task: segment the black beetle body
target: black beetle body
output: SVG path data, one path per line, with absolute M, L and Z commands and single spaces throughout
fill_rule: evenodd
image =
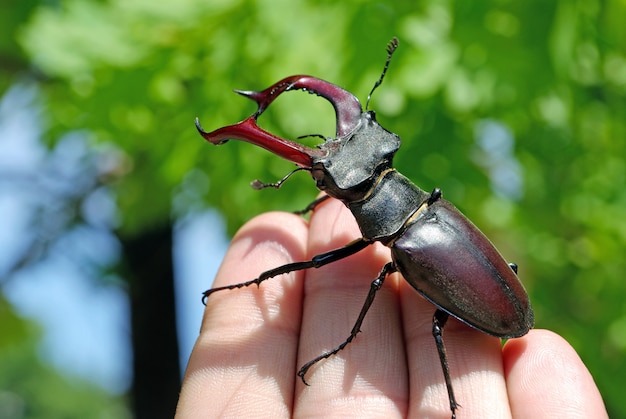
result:
M 420 189 L 408 179 L 392 168 L 393 156 L 400 146 L 400 138 L 395 134 L 388 132 L 376 122 L 373 110 L 364 113 L 357 128 L 336 147 L 336 143 L 331 143 L 334 148 L 332 155 L 319 159 L 314 158 L 311 172 L 318 188 L 331 197 L 341 200 L 349 208 L 356 219 L 365 240 L 387 242 L 398 233 L 420 204 L 427 199 L 428 194 Z
M 318 188 L 330 196 L 343 201 L 355 217 L 365 240 L 381 242 L 391 247 L 393 262 L 404 277 L 417 291 L 439 308 L 480 331 L 502 338 L 520 337 L 533 326 L 533 314 L 525 291 L 513 271 L 485 236 L 448 201 L 441 199 L 429 204 L 429 194 L 391 167 L 393 156 L 400 146 L 400 138 L 379 125 L 372 110 L 362 114 L 358 127 L 346 138 L 323 144 L 321 149 L 329 147 L 334 151 L 329 157 L 314 159 L 311 171 Z
M 398 239 L 391 244 L 393 261 L 406 280 L 423 296 L 441 309 L 467 324 L 483 332 L 501 338 L 514 338 L 526 334 L 534 322 L 532 309 L 525 291 L 514 272 L 484 235 L 448 201 L 440 199 L 417 214 L 416 219 Z
M 392 262 L 387 263 L 373 282 L 363 307 L 349 337 L 340 345 L 305 364 L 298 373 L 306 385 L 305 374 L 311 366 L 343 349 L 358 333 L 363 320 L 386 276 L 397 271 L 423 296 L 437 307 L 433 320 L 433 332 L 445 379 L 453 418 L 458 405 L 454 397 L 442 335 L 446 319 L 451 315 L 479 331 L 501 338 L 519 337 L 527 333 L 534 323 L 533 312 L 526 292 L 517 277 L 517 267 L 507 263 L 487 238 L 449 202 L 441 198 L 441 191 L 425 192 L 392 167 L 393 157 L 400 147 L 401 139 L 379 125 L 373 111 L 362 111 L 359 101 L 349 92 L 325 81 L 309 76 L 298 75 L 285 78 L 261 92 L 236 91 L 258 103 L 258 111 L 240 123 L 208 132 L 203 131 L 196 119 L 196 125 L 203 137 L 214 144 L 220 144 L 232 138 L 251 142 L 295 163 L 302 169 L 310 172 L 318 188 L 327 195 L 310 205 L 309 210 L 329 197 L 341 200 L 353 213 L 363 237 L 341 248 L 318 255 L 307 261 L 284 265 L 263 273 L 256 279 L 239 284 L 211 289 L 204 292 L 203 302 L 213 292 L 258 284 L 271 277 L 301 269 L 316 268 L 349 256 L 378 241 L 391 248 Z M 337 138 L 328 140 L 315 149 L 273 135 L 258 127 L 255 120 L 282 92 L 303 89 L 328 99 L 334 107 L 337 117 Z M 381 83 L 398 42 L 395 38 L 388 46 L 388 59 L 381 77 L 372 91 Z M 279 187 L 290 175 L 275 184 L 254 183 L 257 188 L 270 186 Z

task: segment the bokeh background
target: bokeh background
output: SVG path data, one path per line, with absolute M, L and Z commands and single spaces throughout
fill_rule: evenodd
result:
M 401 136 L 403 145 L 395 160 L 398 169 L 427 191 L 437 187 L 490 237 L 508 260 L 516 261 L 535 308 L 537 327 L 555 330 L 573 344 L 595 378 L 612 418 L 626 418 L 623 396 L 626 373 L 626 100 L 626 2 L 614 0 L 369 1 L 121 0 L 1 1 L 0 12 L 0 418 L 171 417 L 177 400 L 180 378 L 201 317 L 200 292 L 209 287 L 229 236 L 246 220 L 265 210 L 299 210 L 317 194 L 307 174 L 296 175 L 280 190 L 253 191 L 250 180 L 276 181 L 294 166 L 248 144 L 233 142 L 218 149 L 200 139 L 192 122 L 197 115 L 207 130 L 237 122 L 256 110 L 253 103 L 232 93 L 232 88 L 260 90 L 288 75 L 303 73 L 326 79 L 350 90 L 364 102 L 384 63 L 386 44 L 395 34 L 401 41 L 385 81 L 370 103 L 382 125 Z M 260 119 L 265 129 L 289 138 L 305 134 L 334 135 L 334 115 L 328 102 L 305 93 L 284 94 Z

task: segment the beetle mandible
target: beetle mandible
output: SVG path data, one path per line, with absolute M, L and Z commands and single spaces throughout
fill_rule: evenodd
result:
M 534 315 L 526 292 L 517 276 L 517 266 L 506 262 L 490 241 L 436 189 L 428 194 L 392 167 L 392 160 L 400 145 L 400 138 L 378 124 L 373 110 L 367 110 L 372 93 L 382 82 L 399 41 L 394 37 L 387 47 L 387 60 L 381 75 L 369 94 L 365 112 L 356 97 L 349 92 L 324 80 L 304 75 L 289 76 L 262 91 L 235 91 L 257 102 L 258 110 L 242 122 L 205 133 L 196 118 L 197 129 L 206 140 L 218 146 L 230 139 L 246 140 L 294 163 L 299 167 L 275 184 L 253 183 L 255 188 L 278 187 L 293 173 L 300 170 L 308 171 L 325 195 L 313 202 L 305 211 L 311 210 L 328 198 L 339 199 L 350 209 L 360 228 L 362 237 L 338 249 L 314 256 L 311 260 L 287 264 L 264 272 L 257 278 L 243 283 L 210 289 L 203 293 L 203 303 L 214 292 L 258 284 L 277 275 L 310 268 L 317 268 L 352 255 L 377 241 L 391 248 L 392 261 L 386 263 L 373 283 L 349 337 L 340 345 L 306 363 L 297 373 L 304 383 L 307 370 L 316 363 L 337 353 L 355 338 L 367 312 L 386 277 L 397 270 L 419 294 L 436 306 L 431 325 L 447 389 L 450 408 L 454 419 L 459 405 L 454 396 L 442 334 L 449 315 L 482 332 L 500 338 L 513 338 L 525 335 L 534 324 Z M 336 138 L 327 140 L 315 149 L 274 135 L 260 128 L 256 120 L 280 94 L 292 90 L 305 90 L 323 97 L 333 105 L 336 115 Z

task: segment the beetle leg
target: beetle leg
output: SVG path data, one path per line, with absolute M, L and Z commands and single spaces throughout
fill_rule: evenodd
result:
M 251 182 L 251 186 L 253 189 L 260 190 L 266 188 L 272 188 L 279 189 L 285 181 L 295 173 L 299 171 L 306 170 L 310 170 L 309 168 L 303 167 L 298 167 L 290 172 L 277 182 L 273 183 L 265 183 L 257 179 Z
M 442 197 L 442 192 L 440 188 L 434 188 L 430 195 L 427 202 L 429 206 L 433 204 Z
M 309 385 L 305 379 L 305 375 L 309 369 L 311 367 L 318 362 L 335 354 L 344 349 L 356 336 L 360 332 L 360 328 L 365 317 L 374 300 L 376 293 L 382 286 L 386 276 L 397 271 L 397 269 L 393 263 L 394 262 L 390 262 L 385 264 L 377 278 L 371 283 L 370 290 L 362 307 L 356 322 L 353 327 L 349 336 L 344 342 L 335 348 L 324 353 L 303 365 L 297 374 L 302 380 L 305 385 Z
M 312 202 L 305 208 L 301 210 L 297 211 L 294 211 L 294 214 L 299 215 L 304 215 L 314 210 L 319 205 L 332 197 L 328 196 L 330 195 L 324 195 Z
M 262 273 L 256 278 L 252 280 L 236 284 L 213 288 L 203 292 L 202 302 L 206 305 L 206 299 L 215 292 L 225 290 L 229 290 L 247 287 L 254 284 L 259 286 L 261 282 L 279 275 L 305 269 L 314 268 L 318 268 L 325 265 L 347 257 L 356 253 L 374 242 L 361 238 L 352 242 L 341 248 L 336 249 L 314 256 L 310 261 L 297 262 L 286 264 Z
M 455 411 L 460 405 L 456 402 L 451 381 L 447 356 L 442 336 L 445 324 L 448 320 L 449 314 L 441 310 L 437 309 L 433 317 L 433 324 L 432 333 L 435 340 L 447 389 L 450 406 L 452 413 L 452 419 L 456 419 Z

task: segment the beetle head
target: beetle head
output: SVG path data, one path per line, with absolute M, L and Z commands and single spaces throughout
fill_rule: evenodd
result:
M 259 107 L 255 113 L 239 123 L 220 128 L 211 132 L 205 132 L 196 118 L 196 126 L 201 135 L 207 140 L 216 145 L 231 139 L 243 140 L 264 148 L 310 171 L 319 189 L 326 191 L 331 196 L 347 201 L 362 199 L 382 172 L 390 168 L 393 156 L 400 146 L 400 140 L 398 136 L 382 128 L 377 122 L 373 111 L 363 112 L 359 101 L 353 94 L 331 83 L 314 77 L 303 75 L 295 75 L 283 79 L 262 91 L 244 91 L 236 90 L 236 92 L 255 101 Z M 257 119 L 280 94 L 292 90 L 303 90 L 323 97 L 333 105 L 336 116 L 336 138 L 328 140 L 317 148 L 312 148 L 274 135 L 257 126 Z M 372 89 L 367 100 L 368 105 L 373 92 L 382 82 L 387 70 L 392 56 L 399 44 L 395 36 L 387 46 L 387 58 L 382 74 Z

